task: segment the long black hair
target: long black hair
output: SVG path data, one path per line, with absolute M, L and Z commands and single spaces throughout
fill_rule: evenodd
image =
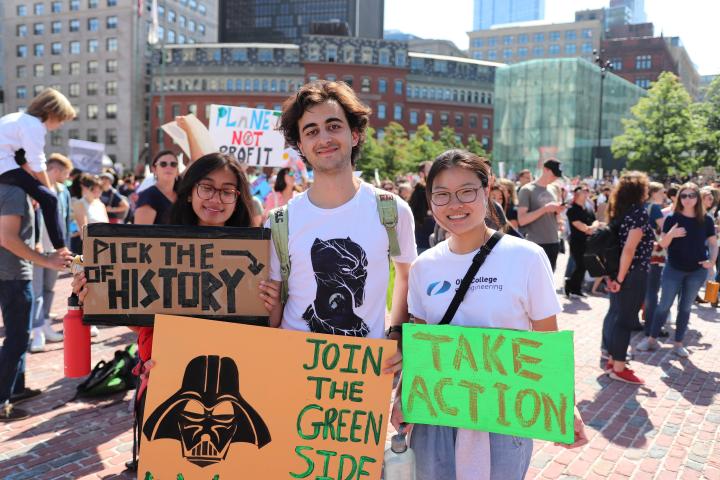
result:
M 198 218 L 192 207 L 190 199 L 197 184 L 215 170 L 226 169 L 235 174 L 237 181 L 236 185 L 238 196 L 233 213 L 224 226 L 243 227 L 251 227 L 253 205 L 248 181 L 239 164 L 235 159 L 227 155 L 218 153 L 211 153 L 200 158 L 193 162 L 185 172 L 177 186 L 177 200 L 173 205 L 170 214 L 170 223 L 176 225 L 198 225 Z
M 274 191 L 279 192 L 283 192 L 287 186 L 287 183 L 285 179 L 286 174 L 290 171 L 290 168 L 285 167 L 285 168 L 280 169 L 276 176 L 276 179 L 274 185 Z

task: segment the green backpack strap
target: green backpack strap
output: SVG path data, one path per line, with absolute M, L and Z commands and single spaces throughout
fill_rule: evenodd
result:
M 288 209 L 286 205 L 271 210 L 269 217 L 270 221 L 271 235 L 280 264 L 281 284 L 281 303 L 286 304 L 288 296 L 288 282 L 290 270 L 289 240 Z
M 386 230 L 389 242 L 389 257 L 395 257 L 401 254 L 396 227 L 398 222 L 398 209 L 396 197 L 392 194 L 381 189 L 375 188 L 375 194 L 377 202 L 378 213 L 382 224 Z

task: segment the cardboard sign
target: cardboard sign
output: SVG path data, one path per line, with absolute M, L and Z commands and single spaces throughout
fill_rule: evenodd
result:
M 403 370 L 402 403 L 404 417 L 407 422 L 457 427 L 569 443 L 574 442 L 574 370 L 573 333 L 569 331 L 555 332 L 535 332 L 488 328 L 472 328 L 447 325 L 433 325 L 405 324 L 403 332 Z
M 285 144 L 284 136 L 276 129 L 281 113 L 278 111 L 219 105 L 211 105 L 209 128 L 210 134 L 220 153 L 225 153 L 250 166 L 268 167 L 283 167 L 288 160 L 282 158 Z
M 387 432 L 392 376 L 380 373 L 383 364 L 396 350 L 396 342 L 309 333 L 159 315 L 154 324 L 153 355 L 156 365 L 151 372 L 145 407 L 138 479 L 228 480 L 233 479 L 379 479 Z
M 84 302 L 84 322 L 94 324 L 151 326 L 154 313 L 168 313 L 220 319 L 242 323 L 267 324 L 268 313 L 259 297 L 258 283 L 268 278 L 270 230 L 261 228 L 200 227 L 153 225 L 92 224 L 85 227 L 83 246 L 83 257 L 88 289 L 88 294 Z
M 95 174 L 99 174 L 102 172 L 104 151 L 105 151 L 105 145 L 100 143 L 74 139 L 70 139 L 68 143 L 69 149 L 69 157 L 75 167 L 84 172 Z

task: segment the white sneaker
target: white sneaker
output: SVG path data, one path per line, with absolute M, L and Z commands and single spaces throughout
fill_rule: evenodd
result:
M 687 358 L 689 357 L 689 353 L 687 349 L 683 346 L 674 346 L 672 350 L 673 353 L 679 357 L 683 358 Z
M 99 331 L 97 327 L 98 326 L 92 325 L 90 328 L 90 336 L 92 337 L 96 337 L 99 335 Z
M 43 327 L 33 328 L 32 335 L 32 341 L 29 350 L 32 353 L 39 353 L 45 351 L 45 336 L 43 331 Z
M 636 345 L 635 349 L 639 351 L 653 351 L 659 349 L 659 345 L 657 341 L 650 340 L 650 337 L 646 337 Z
M 62 342 L 64 338 L 63 333 L 54 331 L 50 325 L 50 320 L 46 320 L 42 328 L 46 341 L 50 343 L 55 343 Z

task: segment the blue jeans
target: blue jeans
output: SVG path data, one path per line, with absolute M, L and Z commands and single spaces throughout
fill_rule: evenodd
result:
M 609 307 L 603 321 L 602 332 L 602 339 L 601 348 L 606 351 L 609 351 L 610 342 L 611 342 L 612 333 L 619 311 L 619 304 L 616 298 L 615 299 L 616 294 L 610 292 L 609 297 Z
M 452 427 L 415 424 L 410 437 L 410 447 L 414 450 L 416 457 L 416 480 L 452 480 L 456 479 L 455 458 L 455 442 L 457 429 Z M 490 480 L 521 480 L 525 478 L 530 463 L 533 447 L 533 439 L 490 433 L 491 473 Z
M 633 268 L 626 276 L 619 292 L 610 294 L 610 307 L 615 309 L 614 322 L 607 346 L 608 351 L 613 360 L 625 361 L 632 331 L 638 321 L 638 315 L 642 306 L 643 298 L 646 291 L 647 272 L 638 268 Z
M 675 334 L 675 342 L 682 342 L 688 327 L 690 312 L 693 303 L 701 287 L 705 282 L 707 275 L 707 270 L 701 267 L 691 272 L 687 272 L 676 269 L 667 263 L 663 271 L 661 282 L 661 298 L 653 317 L 650 336 L 657 339 L 666 320 L 670 309 L 675 299 L 679 294 Z
M 0 405 L 9 399 L 12 392 L 16 392 L 24 389 L 24 367 L 25 353 L 28 347 L 31 321 L 31 311 L 33 298 L 31 280 L 0 280 L 0 310 L 2 314 L 5 330 L 5 336 L 0 353 Z
M 663 266 L 658 264 L 651 264 L 648 276 L 646 294 L 645 292 L 644 309 L 645 318 L 644 329 L 645 336 L 649 336 L 654 317 L 654 313 L 657 307 L 658 301 L 658 295 L 661 285 L 661 279 L 663 268 Z
M 56 270 L 44 268 L 34 264 L 33 269 L 33 279 L 32 283 L 34 299 L 32 313 L 32 328 L 40 328 L 49 317 L 50 311 L 54 297 L 54 288 L 58 275 Z

